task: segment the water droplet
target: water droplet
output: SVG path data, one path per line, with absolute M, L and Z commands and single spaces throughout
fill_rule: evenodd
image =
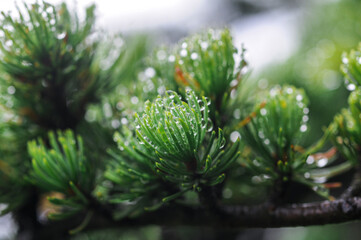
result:
M 306 178 L 310 178 L 310 174 L 311 173 L 307 172 L 305 173 L 304 174 L 305 179 Z
M 238 80 L 232 80 L 230 83 L 230 87 L 234 87 L 238 85 Z
M 145 75 L 149 78 L 150 78 L 154 77 L 156 72 L 155 72 L 154 68 L 148 67 L 145 71 Z
M 327 181 L 327 178 L 325 177 L 317 177 L 319 178 L 314 178 L 314 182 L 319 183 L 323 183 Z
M 115 119 L 111 121 L 111 124 L 114 129 L 118 128 L 120 125 L 120 121 L 116 119 Z
M 174 62 L 175 60 L 175 56 L 174 55 L 170 55 L 168 58 L 169 63 L 170 62 Z
M 7 89 L 8 94 L 9 94 L 13 95 L 16 91 L 15 87 L 13 86 L 9 86 Z
M 121 119 L 121 124 L 125 125 L 128 124 L 128 119 L 124 118 Z
M 302 126 L 301 124 L 300 131 L 302 132 L 306 132 L 307 130 L 307 125 L 303 124 Z
M 301 94 L 298 94 L 296 97 L 297 102 L 298 101 L 302 101 L 303 97 Z
M 252 183 L 257 184 L 258 184 L 262 182 L 262 180 L 260 176 L 253 176 L 252 179 Z
M 347 57 L 343 56 L 345 57 L 342 57 L 342 63 L 347 64 L 349 63 L 347 62 L 349 62 Z
M 13 41 L 12 40 L 8 40 L 5 42 L 5 46 L 10 47 L 13 45 Z
M 139 100 L 136 96 L 132 96 L 131 99 L 130 99 L 132 104 L 136 104 L 140 101 Z
M 348 89 L 346 90 L 353 91 L 356 89 L 356 85 L 352 83 L 348 84 L 346 88 Z
M 306 163 L 310 165 L 311 164 L 313 164 L 315 160 L 313 156 L 308 156 L 307 160 L 306 158 Z
M 264 133 L 261 131 L 259 131 L 258 134 L 259 138 L 264 139 L 265 137 Z
M 113 114 L 111 107 L 112 106 L 108 103 L 105 103 L 103 106 L 103 110 L 105 117 L 110 118 Z
M 317 161 L 317 166 L 319 167 L 323 167 L 327 165 L 328 161 L 328 159 L 326 158 L 322 158 Z
M 157 53 L 157 59 L 160 60 L 165 60 L 166 58 L 166 52 L 163 50 L 159 50 Z
M 268 145 L 270 144 L 270 140 L 269 139 L 265 139 L 264 142 L 267 146 Z
M 235 109 L 233 113 L 233 117 L 236 119 L 240 119 L 241 115 L 241 113 L 240 109 Z
M 96 120 L 96 112 L 93 110 L 88 110 L 85 115 L 84 117 L 87 122 L 92 122 Z
M 233 193 L 231 189 L 229 188 L 225 188 L 222 193 L 222 194 L 225 199 L 230 199 L 232 197 Z
M 237 131 L 233 131 L 230 135 L 230 139 L 232 142 L 236 142 L 238 138 L 241 139 L 241 136 L 239 132 Z
M 62 32 L 57 35 L 57 39 L 60 40 L 64 39 L 66 36 L 66 32 Z
M 201 44 L 200 44 L 202 49 L 205 50 L 208 48 L 208 43 L 204 41 L 205 42 L 201 42 Z
M 185 42 L 183 42 L 181 46 L 183 48 L 187 48 L 188 44 Z
M 196 60 L 198 58 L 198 54 L 194 52 L 191 54 L 191 59 L 194 60 Z
M 174 99 L 174 98 L 176 94 L 174 91 L 170 90 L 169 90 L 166 92 L 169 98 L 170 99 Z
M 289 87 L 286 89 L 286 93 L 288 94 L 292 94 L 293 93 L 293 89 Z
M 208 118 L 207 125 L 207 132 L 211 132 L 213 129 L 213 123 L 210 118 Z
M 180 52 L 180 56 L 184 57 L 187 56 L 188 53 L 186 49 L 182 49 Z
M 303 111 L 304 114 L 308 114 L 309 112 L 309 108 L 304 108 Z
M 261 108 L 263 109 L 260 109 L 260 112 L 262 116 L 265 116 L 267 114 L 267 110 L 265 108 Z
M 307 115 L 304 115 L 302 118 L 303 123 L 304 122 L 308 122 L 309 118 Z

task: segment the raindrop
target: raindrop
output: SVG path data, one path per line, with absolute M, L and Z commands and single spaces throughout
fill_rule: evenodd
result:
M 305 179 L 306 178 L 310 178 L 310 174 L 311 173 L 307 172 L 305 173 L 304 174 Z
M 303 97 L 301 94 L 298 94 L 296 97 L 297 102 L 298 101 L 302 101 Z
M 226 143 L 226 139 L 224 138 L 222 138 L 220 144 L 219 149 L 222 149 L 225 145 Z
M 287 94 L 292 94 L 293 93 L 293 89 L 289 87 L 286 89 Z
M 7 89 L 8 94 L 9 94 L 13 95 L 16 91 L 15 87 L 13 86 L 9 86 Z
M 7 47 L 11 47 L 13 45 L 13 41 L 11 40 L 7 40 L 5 43 L 5 44 Z
M 241 113 L 240 109 L 235 109 L 233 113 L 233 117 L 236 119 L 240 119 L 241 115 Z
M 230 83 L 230 87 L 234 87 L 237 86 L 238 82 L 237 80 L 232 80 Z
M 308 114 L 309 112 L 309 108 L 304 108 L 303 111 L 304 114 Z
M 307 115 L 304 115 L 302 118 L 303 123 L 304 122 L 308 122 L 309 118 Z
M 202 49 L 205 50 L 208 48 L 208 43 L 204 41 L 205 42 L 201 42 L 201 44 L 200 44 Z
M 347 64 L 348 62 L 348 58 L 347 57 L 343 57 L 342 59 L 342 63 Z
M 261 177 L 257 176 L 253 176 L 252 179 L 252 181 L 254 184 L 258 184 L 262 182 L 262 181 Z
M 258 86 L 260 89 L 266 89 L 268 86 L 268 80 L 264 78 L 260 80 L 259 79 Z
M 124 104 L 122 102 L 118 102 L 116 105 L 116 107 L 119 111 L 120 110 L 124 108 Z
M 118 128 L 120 125 L 120 121 L 116 119 L 115 119 L 111 121 L 111 124 L 114 129 Z
M 265 116 L 267 114 L 267 110 L 265 108 L 261 108 L 263 109 L 260 109 L 260 112 L 262 116 Z
M 207 105 L 208 107 L 211 103 L 211 100 L 206 97 L 205 98 Z
M 181 46 L 183 48 L 187 48 L 188 44 L 185 42 L 183 42 Z
M 103 106 L 103 110 L 105 117 L 109 118 L 110 117 L 114 114 L 113 113 L 111 107 L 109 103 L 105 103 Z
M 124 118 L 121 119 L 121 124 L 125 125 L 128 124 L 128 119 Z
M 311 164 L 313 164 L 315 160 L 313 156 L 308 156 L 307 161 L 306 159 L 306 163 L 310 165 Z
M 57 39 L 60 40 L 64 39 L 66 36 L 66 32 L 62 32 L 57 35 Z
M 176 93 L 174 91 L 170 90 L 169 90 L 166 92 L 170 99 L 173 99 L 175 97 Z
M 191 54 L 191 59 L 194 60 L 196 60 L 198 58 L 198 54 L 194 52 Z
M 154 68 L 148 67 L 145 71 L 145 75 L 149 78 L 151 78 L 155 76 L 155 72 Z
M 88 110 L 85 115 L 85 120 L 88 122 L 92 122 L 96 120 L 96 112 L 92 110 Z
M 230 139 L 232 142 L 236 142 L 238 138 L 241 139 L 241 136 L 239 132 L 237 131 L 233 131 L 230 135 Z
M 261 139 L 264 139 L 265 137 L 264 133 L 261 131 L 260 132 L 259 130 L 258 135 Z
M 139 100 L 136 96 L 132 96 L 131 99 L 130 99 L 132 104 L 136 104 L 140 101 Z
M 207 132 L 211 132 L 213 129 L 213 123 L 210 118 L 208 118 L 207 125 Z
M 162 60 L 166 59 L 166 52 L 163 50 L 159 50 L 157 53 L 157 58 L 158 60 Z
M 170 55 L 168 58 L 169 63 L 170 62 L 174 62 L 175 60 L 175 56 L 174 55 Z
M 317 166 L 319 167 L 323 167 L 327 165 L 328 161 L 328 159 L 326 158 L 322 158 L 317 161 Z
M 182 49 L 180 52 L 180 55 L 183 57 L 187 56 L 188 53 L 186 49 Z
M 356 85 L 352 83 L 348 84 L 346 88 L 348 89 L 346 90 L 353 91 L 356 89 Z
M 327 178 L 325 177 L 317 177 L 319 178 L 314 178 L 314 182 L 319 183 L 323 183 L 327 181 Z
M 270 144 L 270 140 L 269 139 L 265 139 L 264 142 L 267 146 L 268 145 Z
M 229 188 L 225 188 L 222 193 L 222 194 L 225 199 L 230 199 L 232 197 L 233 193 L 231 189 Z
M 303 124 L 302 126 L 301 124 L 300 131 L 302 132 L 306 132 L 307 130 L 307 125 Z

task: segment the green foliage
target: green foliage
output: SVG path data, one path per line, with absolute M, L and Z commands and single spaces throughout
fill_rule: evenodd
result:
M 182 40 L 172 49 L 162 48 L 158 49 L 148 61 L 154 73 L 151 79 L 159 94 L 163 94 L 166 88 L 180 92 L 184 97 L 188 89 L 192 89 L 199 96 L 204 96 L 210 99 L 213 103 L 210 107 L 210 117 L 216 126 L 224 127 L 226 121 L 232 119 L 228 114 L 233 110 L 228 108 L 234 103 L 245 105 L 243 101 L 235 101 L 235 97 L 241 97 L 244 101 L 245 93 L 240 94 L 241 88 L 239 84 L 245 80 L 247 73 L 247 63 L 244 58 L 244 48 L 239 54 L 232 41 L 232 37 L 228 29 L 222 30 L 214 30 L 212 29 L 202 34 L 198 34 Z
M 123 48 L 123 38 L 118 35 L 101 42 L 101 36 L 94 36 L 94 6 L 87 8 L 84 22 L 71 13 L 64 3 L 58 8 L 44 2 L 29 6 L 25 5 L 26 13 L 19 12 L 18 20 L 3 12 L 0 40 L 0 86 L 0 202 L 8 204 L 7 211 L 19 208 L 26 203 L 29 192 L 38 200 L 41 193 L 58 196 L 47 199 L 59 208 L 52 217 L 60 220 L 77 214 L 89 213 L 77 230 L 86 226 L 94 212 L 111 216 L 116 220 L 139 217 L 146 210 L 156 210 L 166 204 L 200 206 L 208 196 L 212 204 L 223 204 L 226 194 L 252 188 L 254 192 L 260 190 L 249 184 L 250 180 L 273 192 L 268 200 L 273 202 L 273 195 L 281 195 L 292 181 L 303 183 L 322 196 L 330 197 L 326 181 L 358 165 L 361 139 L 361 91 L 358 87 L 360 82 L 360 49 L 344 55 L 342 68 L 347 80 L 357 89 L 349 96 L 349 108 L 342 111 L 326 131 L 324 136 L 312 146 L 304 143 L 309 134 L 309 102 L 303 90 L 289 85 L 273 87 L 263 100 L 246 87 L 247 67 L 243 48 L 239 54 L 233 43 L 229 30 L 213 30 L 184 39 L 174 48 L 163 47 L 155 50 L 151 57 L 142 62 L 138 60 L 147 50 L 144 38 L 140 38 Z M 328 153 L 316 153 L 330 139 L 347 161 L 340 163 L 333 148 Z M 248 110 L 253 98 L 258 98 L 253 111 Z M 115 130 L 114 139 L 117 146 L 110 140 Z
M 224 180 L 226 171 L 240 155 L 240 142 L 236 141 L 232 146 L 225 147 L 226 141 L 222 130 L 218 129 L 218 135 L 216 139 L 216 132 L 212 130 L 212 123 L 208 116 L 208 106 L 210 102 L 204 97 L 198 99 L 193 91 L 187 91 L 187 103 L 182 101 L 180 96 L 172 91 L 168 91 L 165 97 L 158 97 L 154 102 L 146 101 L 144 113 L 140 116 L 136 115 L 136 125 L 135 129 L 139 143 L 127 129 L 123 138 L 119 133 L 115 135 L 119 148 L 124 154 L 112 154 L 114 158 L 105 174 L 106 178 L 114 183 L 123 193 L 114 197 L 112 202 L 121 202 L 127 200 L 134 200 L 142 196 L 142 201 L 138 201 L 138 204 L 153 204 L 149 201 L 157 190 L 156 196 L 164 196 L 162 201 L 167 202 L 180 196 L 188 190 L 202 191 L 202 186 L 212 186 L 220 183 Z M 164 189 L 173 189 L 169 193 Z
M 332 133 L 331 138 L 334 144 L 340 152 L 342 154 L 350 161 L 354 164 L 359 164 L 359 157 L 358 157 L 360 149 L 359 143 L 361 142 L 361 123 L 360 125 L 361 104 L 360 100 L 361 94 L 361 90 L 358 88 L 350 94 L 349 99 L 349 109 L 343 109 L 340 114 L 336 115 L 334 119 L 329 128 L 329 131 Z
M 82 210 L 88 203 L 87 195 L 89 196 L 94 186 L 94 169 L 92 169 L 84 155 L 83 139 L 79 136 L 75 139 L 73 132 L 69 130 L 64 133 L 58 132 L 56 138 L 53 132 L 49 132 L 49 142 L 51 149 L 47 149 L 43 140 L 34 141 L 30 141 L 28 145 L 29 154 L 32 158 L 32 171 L 30 175 L 31 181 L 40 188 L 49 191 L 54 191 L 62 193 L 67 197 L 65 199 L 49 198 L 50 202 L 57 205 L 65 206 L 72 209 L 66 213 L 64 217 Z M 61 218 L 63 215 L 53 217 Z
M 111 90 L 112 84 L 111 72 L 123 55 L 119 54 L 116 59 L 109 63 L 110 67 L 106 71 L 102 71 L 95 60 L 99 42 L 92 39 L 95 18 L 94 14 L 95 6 L 87 8 L 85 22 L 80 22 L 77 16 L 71 14 L 65 4 L 58 9 L 49 4 L 42 2 L 29 6 L 25 4 L 26 12 L 22 13 L 19 9 L 19 19 L 15 19 L 9 15 L 2 13 L 3 19 L 0 29 L 4 36 L 0 39 L 1 52 L 1 68 L 8 74 L 3 80 L 13 85 L 11 93 L 14 97 L 14 109 L 23 116 L 38 124 L 51 128 L 64 128 L 73 127 L 82 118 L 85 111 L 86 104 L 96 101 L 100 93 Z
M 241 127 L 241 133 L 242 137 L 260 158 L 255 165 L 252 161 L 251 165 L 256 168 L 258 172 L 266 173 L 267 171 L 274 175 L 278 172 L 286 176 L 305 159 L 298 159 L 297 147 L 303 134 L 307 129 L 308 114 L 307 101 L 303 91 L 290 86 L 286 86 L 282 88 L 278 87 L 272 88 L 265 101 L 257 105 L 255 111 L 248 117 L 240 123 Z M 276 167 L 277 171 L 274 171 Z
M 353 86 L 348 84 L 352 84 L 360 87 L 361 83 L 361 45 L 359 45 L 358 49 L 351 50 L 349 54 L 345 53 L 343 54 L 342 59 L 343 64 L 341 66 L 341 70 L 344 75 L 346 80 L 346 84 L 347 84 L 349 89 L 353 89 L 355 87 Z
M 307 106 L 308 100 L 303 90 L 288 86 L 281 87 L 277 86 L 271 89 L 264 101 L 256 106 L 254 112 L 240 123 L 240 130 L 242 138 L 250 147 L 255 155 L 255 159 L 249 159 L 243 162 L 259 179 L 259 181 L 268 184 L 274 184 L 278 181 L 284 182 L 295 181 L 305 184 L 309 186 L 318 193 L 323 196 L 328 197 L 328 191 L 320 184 L 313 182 L 312 178 L 318 178 L 320 174 L 311 170 L 317 168 L 316 161 L 306 163 L 307 159 L 312 150 L 305 151 L 301 145 L 304 136 L 307 130 L 307 126 L 309 109 Z

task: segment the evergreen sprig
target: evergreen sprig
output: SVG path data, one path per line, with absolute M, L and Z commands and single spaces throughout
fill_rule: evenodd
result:
M 63 133 L 57 131 L 57 138 L 53 132 L 49 132 L 49 144 L 51 149 L 47 148 L 45 143 L 40 139 L 37 141 L 33 140 L 28 143 L 28 148 L 29 154 L 32 158 L 32 169 L 30 181 L 38 187 L 47 191 L 53 191 L 62 193 L 66 196 L 64 199 L 54 198 L 49 198 L 49 202 L 66 207 L 67 211 L 65 214 L 53 215 L 54 218 L 60 218 L 69 216 L 83 209 L 89 203 L 88 199 L 94 186 L 94 171 L 91 167 L 88 160 L 84 157 L 83 141 L 80 136 L 75 137 L 72 131 L 68 130 Z
M 361 113 L 361 91 L 357 86 L 356 90 L 351 93 L 348 100 L 349 105 L 349 109 L 343 109 L 340 114 L 336 115 L 334 119 L 329 128 L 329 130 L 332 134 L 331 135 L 331 139 L 333 143 L 342 155 L 354 165 L 357 165 L 361 162 L 358 156 L 360 151 L 361 133 L 360 115 Z
M 18 10 L 19 18 L 15 18 L 8 14 L 2 13 L 3 18 L 0 30 L 4 36 L 0 38 L 1 60 L 0 66 L 6 74 L 2 81 L 12 87 L 13 107 L 21 116 L 46 128 L 54 129 L 59 128 L 63 129 L 72 128 L 82 119 L 85 112 L 86 105 L 99 99 L 100 94 L 109 91 L 114 87 L 112 73 L 124 55 L 119 53 L 117 57 L 108 63 L 109 67 L 103 70 L 96 59 L 99 43 L 98 39 L 94 36 L 95 6 L 93 5 L 87 8 L 84 22 L 80 21 L 76 14 L 71 14 L 64 2 L 59 9 L 45 2 L 41 2 L 30 5 L 24 4 L 26 11 Z M 120 52 L 115 45 L 112 50 Z
M 360 86 L 361 84 L 361 44 L 359 44 L 358 48 L 352 50 L 348 53 L 343 53 L 342 60 L 341 70 L 345 77 L 345 81 L 348 86 L 349 91 L 350 90 L 354 90 L 356 88 L 353 86 Z
M 162 202 L 168 202 L 182 195 L 187 191 L 191 190 L 202 191 L 202 186 L 213 186 L 223 182 L 227 169 L 239 158 L 241 145 L 239 139 L 231 146 L 225 146 L 226 142 L 222 129 L 218 129 L 218 138 L 212 129 L 212 124 L 208 116 L 208 107 L 210 103 L 204 96 L 200 100 L 193 91 L 188 91 L 186 97 L 187 102 L 183 102 L 176 92 L 168 91 L 165 97 L 158 97 L 154 102 L 146 101 L 143 115 L 136 114 L 136 123 L 135 130 L 139 142 L 135 142 L 130 131 L 125 131 L 126 136 L 114 135 L 124 155 L 112 154 L 114 158 L 105 174 L 106 178 L 124 191 L 111 201 L 116 202 L 130 201 L 138 199 L 137 204 L 144 206 L 153 204 L 157 197 L 163 196 Z M 162 203 L 156 204 L 149 209 L 158 208 Z
M 255 110 L 249 116 L 239 123 L 240 131 L 242 137 L 252 149 L 255 154 L 255 159 L 248 159 L 243 163 L 259 178 L 258 182 L 264 182 L 270 184 L 270 180 L 275 185 L 278 181 L 282 182 L 297 181 L 312 187 L 316 192 L 323 196 L 328 197 L 328 190 L 321 184 L 311 181 L 313 176 L 311 170 L 317 168 L 315 160 L 311 162 L 306 160 L 311 153 L 299 145 L 302 141 L 302 137 L 307 130 L 308 115 L 309 111 L 307 105 L 308 101 L 303 90 L 290 86 L 278 86 L 271 89 L 265 100 L 256 106 Z

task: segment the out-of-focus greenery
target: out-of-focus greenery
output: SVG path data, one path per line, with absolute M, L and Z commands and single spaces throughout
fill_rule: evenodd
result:
M 276 83 L 283 84 L 291 84 L 305 89 L 306 93 L 310 100 L 310 133 L 307 138 L 309 143 L 313 139 L 322 135 L 322 127 L 328 125 L 332 118 L 342 107 L 346 106 L 347 100 L 348 92 L 344 86 L 344 82 L 342 74 L 340 70 L 341 58 L 343 52 L 348 51 L 358 45 L 361 38 L 361 15 L 359 9 L 361 9 L 361 2 L 356 0 L 345 0 L 343 1 L 319 1 L 311 3 L 303 12 L 302 19 L 300 22 L 301 27 L 299 32 L 301 37 L 299 50 L 282 64 L 271 66 L 261 74 L 261 78 L 265 78 L 269 81 L 269 85 Z

